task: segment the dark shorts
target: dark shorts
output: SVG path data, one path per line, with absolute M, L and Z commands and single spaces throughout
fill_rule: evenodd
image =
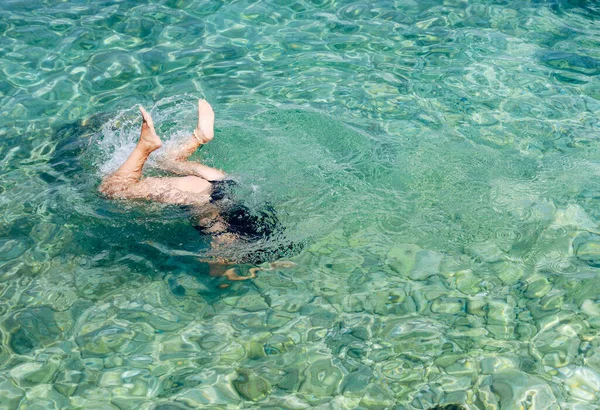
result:
M 263 241 L 266 246 L 255 249 L 235 261 L 242 263 L 258 264 L 292 256 L 300 250 L 303 246 L 285 241 L 282 244 L 284 228 L 280 222 L 273 207 L 266 203 L 259 209 L 253 211 L 234 197 L 232 190 L 236 183 L 232 180 L 224 180 L 220 181 L 211 181 L 213 188 L 210 201 L 218 207 L 222 218 L 227 225 L 227 230 L 216 234 L 208 232 L 209 226 L 194 226 L 195 229 L 203 235 L 221 235 L 227 233 L 235 234 L 241 239 L 249 243 Z

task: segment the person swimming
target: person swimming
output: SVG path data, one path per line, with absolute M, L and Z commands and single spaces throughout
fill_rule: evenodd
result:
M 180 146 L 169 148 L 157 162 L 158 166 L 164 170 L 181 176 L 175 177 L 142 177 L 143 167 L 151 153 L 161 148 L 162 142 L 155 130 L 152 118 L 146 110 L 140 106 L 142 121 L 140 137 L 135 149 L 117 170 L 103 179 L 99 187 L 99 192 L 110 199 L 147 200 L 181 206 L 189 215 L 193 225 L 202 235 L 210 235 L 213 250 L 240 242 L 249 243 L 257 243 L 282 234 L 283 230 L 272 207 L 266 205 L 262 211 L 254 213 L 231 195 L 231 188 L 236 184 L 222 171 L 188 159 L 201 146 L 211 141 L 214 137 L 214 111 L 208 102 L 202 99 L 198 103 L 198 123 L 192 134 Z M 234 258 L 201 259 L 209 264 L 211 276 L 224 276 L 231 280 L 243 280 L 253 278 L 258 268 L 250 268 L 250 276 L 239 276 L 230 265 L 241 263 L 259 264 L 267 261 L 272 262 L 271 267 L 288 266 L 292 262 L 273 262 L 280 256 L 294 250 L 298 245 L 288 244 L 274 248 L 259 246 L 252 251 Z

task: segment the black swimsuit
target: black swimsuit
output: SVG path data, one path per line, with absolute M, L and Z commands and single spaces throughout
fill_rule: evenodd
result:
M 271 238 L 276 235 L 283 233 L 284 229 L 277 217 L 274 208 L 267 204 L 258 212 L 253 212 L 239 201 L 232 197 L 231 189 L 237 184 L 232 180 L 222 180 L 218 181 L 210 181 L 213 186 L 210 202 L 218 206 L 222 217 L 227 226 L 227 230 L 215 234 L 210 232 L 210 226 L 201 226 L 195 225 L 194 228 L 203 235 L 217 236 L 227 233 L 232 233 L 247 241 L 252 242 Z M 275 247 L 255 250 L 245 256 L 238 262 L 245 263 L 259 264 L 268 261 L 273 261 L 292 254 L 302 247 L 293 243 L 279 245 Z

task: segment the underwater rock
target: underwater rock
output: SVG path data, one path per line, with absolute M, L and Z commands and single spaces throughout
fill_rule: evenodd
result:
M 147 398 L 141 398 L 119 397 L 115 397 L 111 399 L 110 403 L 117 407 L 120 410 L 135 410 L 139 409 L 144 408 L 143 405 L 147 402 Z M 179 409 L 174 406 L 173 409 Z M 130 392 L 127 394 L 131 394 Z
M 538 323 L 540 330 L 532 342 L 531 347 L 533 353 L 544 361 L 557 367 L 562 367 L 574 362 L 579 355 L 580 344 L 582 335 L 587 334 L 589 330 L 587 323 L 578 316 L 571 313 L 562 312 L 557 314 L 545 317 Z
M 2 238 L 0 242 L 0 261 L 6 261 L 15 260 L 26 252 L 32 245 L 32 240 L 28 238 L 19 239 L 6 239 Z
M 331 269 L 337 276 L 344 275 L 348 274 L 352 272 L 356 269 L 361 267 L 364 262 L 364 257 L 354 250 L 344 251 L 345 252 L 338 251 L 334 252 L 330 257 L 331 258 L 330 262 L 325 265 L 326 267 Z
M 310 318 L 310 323 L 315 327 L 331 327 L 335 322 L 338 318 L 338 313 L 333 306 L 323 303 L 312 303 L 302 307 L 299 313 L 303 316 Z
M 473 396 L 473 391 L 470 389 L 466 391 L 459 391 L 444 393 L 442 401 L 445 403 L 452 403 L 450 404 L 446 404 L 446 406 L 459 406 L 457 409 L 468 410 L 457 403 L 465 403 L 472 400 Z
M 151 407 L 152 410 L 189 410 L 188 406 L 181 405 L 174 403 L 164 403 L 162 404 L 156 404 L 155 407 Z
M 65 396 L 68 397 L 72 396 L 81 381 L 84 377 L 84 373 L 82 371 L 74 370 L 65 370 L 59 374 L 54 384 L 54 388 L 59 392 Z
M 443 255 L 437 252 L 426 250 L 419 250 L 416 254 L 414 265 L 410 272 L 409 277 L 414 280 L 426 280 L 429 276 L 438 274 Z
M 578 259 L 593 267 L 600 267 L 600 235 L 593 235 L 586 232 L 573 240 L 573 246 L 575 254 Z
M 236 330 L 243 330 L 250 329 L 257 332 L 264 331 L 268 331 L 270 327 L 266 326 L 267 310 L 262 311 L 252 312 L 240 312 L 235 315 L 231 317 L 231 322 L 233 326 Z
M 303 292 L 297 290 L 291 291 L 284 289 L 273 288 L 266 291 L 262 294 L 271 308 L 278 311 L 283 311 L 293 313 L 297 312 L 310 302 L 313 297 L 311 293 L 305 291 Z
M 350 329 L 350 334 L 355 337 L 361 340 L 366 341 L 371 340 L 373 337 L 374 330 L 379 322 L 376 317 L 369 315 L 354 315 L 354 316 L 344 321 L 343 326 Z
M 450 393 L 458 393 L 468 391 L 471 387 L 473 383 L 473 380 L 471 376 L 453 376 L 441 375 L 436 379 L 436 383 L 438 383 L 440 388 L 445 392 Z
M 305 379 L 301 386 L 300 391 L 306 395 L 317 397 L 328 397 L 332 396 L 336 393 L 343 378 L 343 373 L 338 367 L 333 365 L 330 359 L 319 359 L 308 366 L 304 373 Z
M 466 269 L 458 271 L 453 274 L 457 289 L 466 294 L 470 295 L 474 295 L 480 293 L 482 288 L 482 279 L 476 275 L 471 269 Z
M 351 397 L 362 397 L 365 393 L 369 384 L 373 378 L 373 373 L 368 366 L 363 366 L 362 368 L 349 374 L 345 377 L 342 385 L 341 390 L 344 396 Z
M 529 408 L 555 410 L 559 410 L 559 406 L 550 386 L 542 379 L 517 370 L 506 370 L 493 374 L 492 390 L 498 395 L 501 408 Z
M 392 317 L 383 324 L 381 332 L 379 336 L 392 346 L 397 353 L 402 354 L 406 352 L 410 352 L 414 355 L 422 355 L 425 357 L 434 357 L 440 354 L 445 339 L 437 324 L 428 321 L 406 318 L 401 319 Z
M 181 366 L 183 367 L 172 370 L 164 369 L 164 375 L 160 378 L 160 382 L 158 386 L 157 393 L 158 397 L 169 397 L 178 393 L 183 390 L 195 387 L 203 382 L 197 377 L 197 369 L 190 367 Z
M 48 345 L 54 342 L 62 339 L 62 331 L 58 326 L 54 318 L 54 313 L 49 307 L 36 307 L 25 309 L 16 313 L 7 319 L 4 324 L 5 328 L 10 334 L 10 346 L 16 354 L 27 354 L 36 348 Z
M 572 204 L 569 204 L 566 209 L 561 209 L 557 210 L 554 220 L 550 228 L 554 229 L 567 228 L 569 227 L 584 231 L 594 232 L 598 232 L 598 224 L 597 224 L 591 220 L 585 211 L 580 205 Z
M 503 325 L 508 326 L 513 324 L 515 320 L 516 316 L 515 310 L 516 306 L 515 300 L 508 296 L 506 300 L 498 299 L 493 299 L 488 302 L 487 311 L 487 323 L 491 325 Z
M 265 346 L 266 341 L 271 337 L 271 333 L 267 332 L 258 332 L 260 333 L 255 333 L 243 341 L 246 355 L 249 359 L 256 359 L 266 357 Z
M 278 388 L 292 392 L 296 392 L 304 379 L 303 378 L 300 373 L 300 369 L 292 367 L 285 369 L 285 374 L 280 380 L 277 385 Z
M 480 317 L 484 317 L 487 313 L 487 300 L 483 298 L 479 297 L 477 298 L 467 299 L 466 304 L 466 310 L 468 314 L 473 315 Z
M 219 405 L 223 406 L 238 402 L 239 402 L 239 398 L 235 392 L 231 392 L 215 386 L 199 386 L 197 387 L 185 390 L 176 396 L 176 401 L 185 403 L 188 406 L 192 408 L 207 408 L 207 405 Z
M 561 372 L 565 377 L 564 383 L 571 395 L 577 399 L 589 402 L 596 402 L 600 396 L 600 374 L 592 369 L 584 367 L 579 368 L 562 370 Z
M 523 277 L 524 273 L 524 269 L 520 264 L 513 262 L 505 261 L 495 263 L 492 267 L 498 277 L 504 285 L 512 285 L 516 283 Z
M 371 384 L 367 389 L 366 393 L 363 397 L 360 403 L 362 407 L 363 406 L 369 409 L 378 410 L 383 410 L 389 408 L 395 404 L 395 401 L 392 396 L 391 392 L 386 391 L 386 389 L 376 384 Z
M 194 342 L 198 342 L 203 337 L 186 330 L 183 335 L 175 333 L 162 338 L 158 344 L 159 348 L 159 352 L 158 357 L 160 361 L 176 360 L 181 364 L 181 362 L 186 362 L 191 358 L 197 359 L 201 357 L 204 361 L 209 357 L 218 357 L 206 349 L 199 348 Z M 222 343 L 216 351 L 222 349 Z
M 282 354 L 287 352 L 295 346 L 295 344 L 293 340 L 287 336 L 279 334 L 272 334 L 268 339 L 264 341 L 264 351 L 267 355 L 271 355 Z
M 348 237 L 348 243 L 350 248 L 362 250 L 365 249 L 374 255 L 383 256 L 387 250 L 382 246 L 386 239 L 378 229 L 371 226 L 370 228 L 362 229 Z
M 123 319 L 133 323 L 137 322 L 146 323 L 152 327 L 155 332 L 176 332 L 186 325 L 185 321 L 181 320 L 177 317 L 169 314 L 167 312 L 157 309 L 150 312 L 139 310 L 124 310 L 119 312 L 118 317 L 119 319 Z M 203 312 L 199 312 L 199 319 L 201 316 Z
M 480 384 L 477 390 L 475 403 L 478 409 L 495 410 L 500 410 L 500 406 L 498 400 L 498 398 L 491 389 L 491 386 L 487 384 L 491 378 L 486 378 L 483 382 L 484 384 Z
M 210 352 L 218 352 L 222 350 L 225 346 L 223 342 L 227 332 L 215 332 L 213 333 L 203 334 L 199 336 L 187 336 L 187 340 L 194 341 L 203 351 Z
M 378 371 L 384 378 L 392 380 L 395 382 L 403 384 L 423 380 L 426 371 L 426 367 L 422 361 L 417 357 L 413 357 L 406 354 L 403 354 L 384 361 L 378 366 Z
M 277 289 L 283 292 L 292 293 L 302 288 L 301 293 L 307 287 L 302 283 L 298 283 L 278 273 L 275 267 L 273 271 L 269 266 L 263 266 L 266 270 L 259 273 L 256 278 L 251 281 L 260 292 L 265 292 L 273 289 Z M 271 266 L 275 264 L 276 263 L 272 263 Z
M 472 244 L 466 248 L 466 253 L 478 262 L 483 263 L 496 263 L 504 261 L 506 257 L 505 253 L 500 249 L 496 243 L 489 241 L 485 242 L 480 242 Z
M 514 333 L 514 325 L 495 325 L 489 324 L 485 327 L 493 339 L 500 340 L 507 340 L 513 337 Z
M 0 375 L 0 392 L 3 394 L 0 394 L 0 408 L 13 409 L 19 408 L 19 404 L 24 396 L 26 391 L 18 387 L 9 379 L 2 375 Z
M 537 58 L 544 64 L 554 69 L 583 74 L 591 76 L 600 75 L 600 60 L 588 56 L 562 51 L 546 50 L 542 52 L 539 52 Z
M 328 298 L 331 302 L 339 306 L 346 313 L 356 314 L 367 310 L 367 299 L 369 295 L 365 293 L 359 293 L 355 292 L 343 296 L 342 298 Z
M 237 369 L 238 377 L 237 379 L 233 380 L 232 384 L 236 390 L 245 400 L 258 401 L 268 396 L 271 392 L 271 384 L 267 380 L 260 376 L 259 376 L 252 371 L 247 369 Z
M 121 350 L 133 339 L 136 333 L 129 329 L 118 326 L 108 325 L 81 335 L 76 338 L 77 343 L 81 349 L 83 357 L 103 357 Z
M 466 409 L 463 405 L 457 404 L 444 404 L 442 405 L 435 405 L 434 407 L 430 407 L 430 408 L 426 410 L 466 410 Z
M 258 294 L 254 293 L 241 296 L 230 296 L 222 299 L 223 303 L 230 306 L 234 306 L 245 310 L 250 312 L 254 312 L 264 310 L 269 307 L 262 296 Z
M 75 277 L 74 283 L 79 295 L 90 300 L 101 300 L 117 290 L 115 283 L 119 282 L 118 278 L 119 272 L 111 272 L 110 270 L 97 268 L 98 269 L 79 269 Z
M 504 370 L 513 369 L 518 369 L 518 358 L 496 357 L 487 357 L 482 359 L 479 364 L 481 373 L 485 375 L 497 373 Z
M 342 230 L 335 230 L 325 237 L 314 243 L 306 249 L 309 252 L 315 254 L 326 255 L 331 254 L 334 250 L 346 248 L 347 242 L 344 234 Z
M 542 232 L 537 242 L 533 247 L 528 258 L 535 262 L 535 270 L 538 272 L 547 272 L 559 274 L 569 274 L 576 273 L 580 264 L 574 256 L 572 251 L 573 235 L 570 229 L 559 228 L 556 230 L 549 228 Z
M 34 409 L 62 409 L 70 407 L 70 401 L 64 396 L 57 391 L 49 384 L 40 384 L 28 390 L 27 395 L 26 395 L 18 408 Z
M 450 314 L 455 315 L 460 313 L 464 311 L 465 307 L 465 299 L 448 297 L 441 297 L 436 299 L 435 299 L 431 305 L 431 310 L 433 313 L 446 314 Z
M 271 329 L 282 327 L 296 318 L 297 315 L 283 311 L 277 311 L 273 310 L 268 313 L 267 320 L 267 326 Z
M 22 379 L 21 386 L 24 386 L 24 381 L 30 385 L 34 385 L 48 383 L 53 380 L 55 375 L 60 368 L 61 364 L 60 358 L 56 357 L 51 357 L 48 361 L 35 370 L 22 375 Z M 12 369 L 11 372 L 12 375 Z
M 404 276 L 408 275 L 411 271 L 416 263 L 417 253 L 421 248 L 415 245 L 409 244 L 397 244 L 388 251 L 385 263 L 388 268 L 394 273 Z
M 565 302 L 565 292 L 555 289 L 553 289 L 546 295 L 540 300 L 540 307 L 542 310 L 551 311 L 561 310 Z
M 236 306 L 250 312 L 262 311 L 268 309 L 268 305 L 265 300 L 261 295 L 255 294 L 245 295 L 239 298 L 236 304 Z
M 530 341 L 536 335 L 538 331 L 535 325 L 528 323 L 518 323 L 515 328 L 515 332 L 518 337 L 520 341 Z
M 476 364 L 474 359 L 468 358 L 461 358 L 454 363 L 444 368 L 445 372 L 449 375 L 455 376 L 468 375 L 473 375 L 477 369 L 476 368 Z
M 122 375 L 124 373 L 124 369 L 113 369 L 115 370 L 102 372 L 98 385 L 104 387 L 119 386 L 123 384 Z
M 398 314 L 404 313 L 402 306 L 403 303 L 406 299 L 406 295 L 403 289 L 388 289 L 390 290 L 380 291 L 365 295 L 363 305 L 366 311 L 379 315 Z
M 373 348 L 369 356 L 369 360 L 371 360 L 376 363 L 384 363 L 388 361 L 397 355 L 393 348 L 394 347 L 389 346 L 383 347 L 381 345 L 377 345 L 377 347 Z
M 246 352 L 244 348 L 241 344 L 234 341 L 230 341 L 220 353 L 220 363 L 224 364 L 231 363 L 235 363 L 241 360 L 246 356 Z
M 549 282 L 547 278 L 539 274 L 531 276 L 527 278 L 525 283 L 527 284 L 524 294 L 525 297 L 530 299 L 537 300 L 541 298 L 547 294 L 551 290 L 552 286 Z
M 184 403 L 193 408 L 207 408 L 207 405 L 219 405 L 224 406 L 239 403 L 240 397 L 231 382 L 239 375 L 232 367 L 213 367 L 211 370 L 199 373 L 201 369 L 195 368 L 196 375 L 194 377 L 200 379 L 202 383 L 194 387 L 186 389 L 176 395 L 176 401 Z
M 581 306 L 581 310 L 587 317 L 588 322 L 592 328 L 600 329 L 600 302 L 589 299 L 586 299 Z

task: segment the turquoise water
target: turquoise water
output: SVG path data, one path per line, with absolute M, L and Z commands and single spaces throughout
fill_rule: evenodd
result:
M 459 403 L 470 409 L 598 409 L 600 396 L 600 195 L 600 6 L 592 0 L 469 1 L 449 0 L 357 2 L 326 0 L 216 1 L 57 1 L 3 0 L 0 13 L 0 408 L 172 409 L 211 408 L 427 409 L 437 404 Z M 211 276 L 197 257 L 211 253 L 180 210 L 159 204 L 108 202 L 95 193 L 99 181 L 125 158 L 139 134 L 138 103 L 150 110 L 166 143 L 175 144 L 193 129 L 196 98 L 209 100 L 217 113 L 216 138 L 195 157 L 234 175 L 249 206 L 271 203 L 286 227 L 286 239 L 305 244 L 303 251 L 290 258 L 296 267 L 259 272 L 256 280 L 231 283 Z M 160 174 L 150 163 L 147 174 Z

